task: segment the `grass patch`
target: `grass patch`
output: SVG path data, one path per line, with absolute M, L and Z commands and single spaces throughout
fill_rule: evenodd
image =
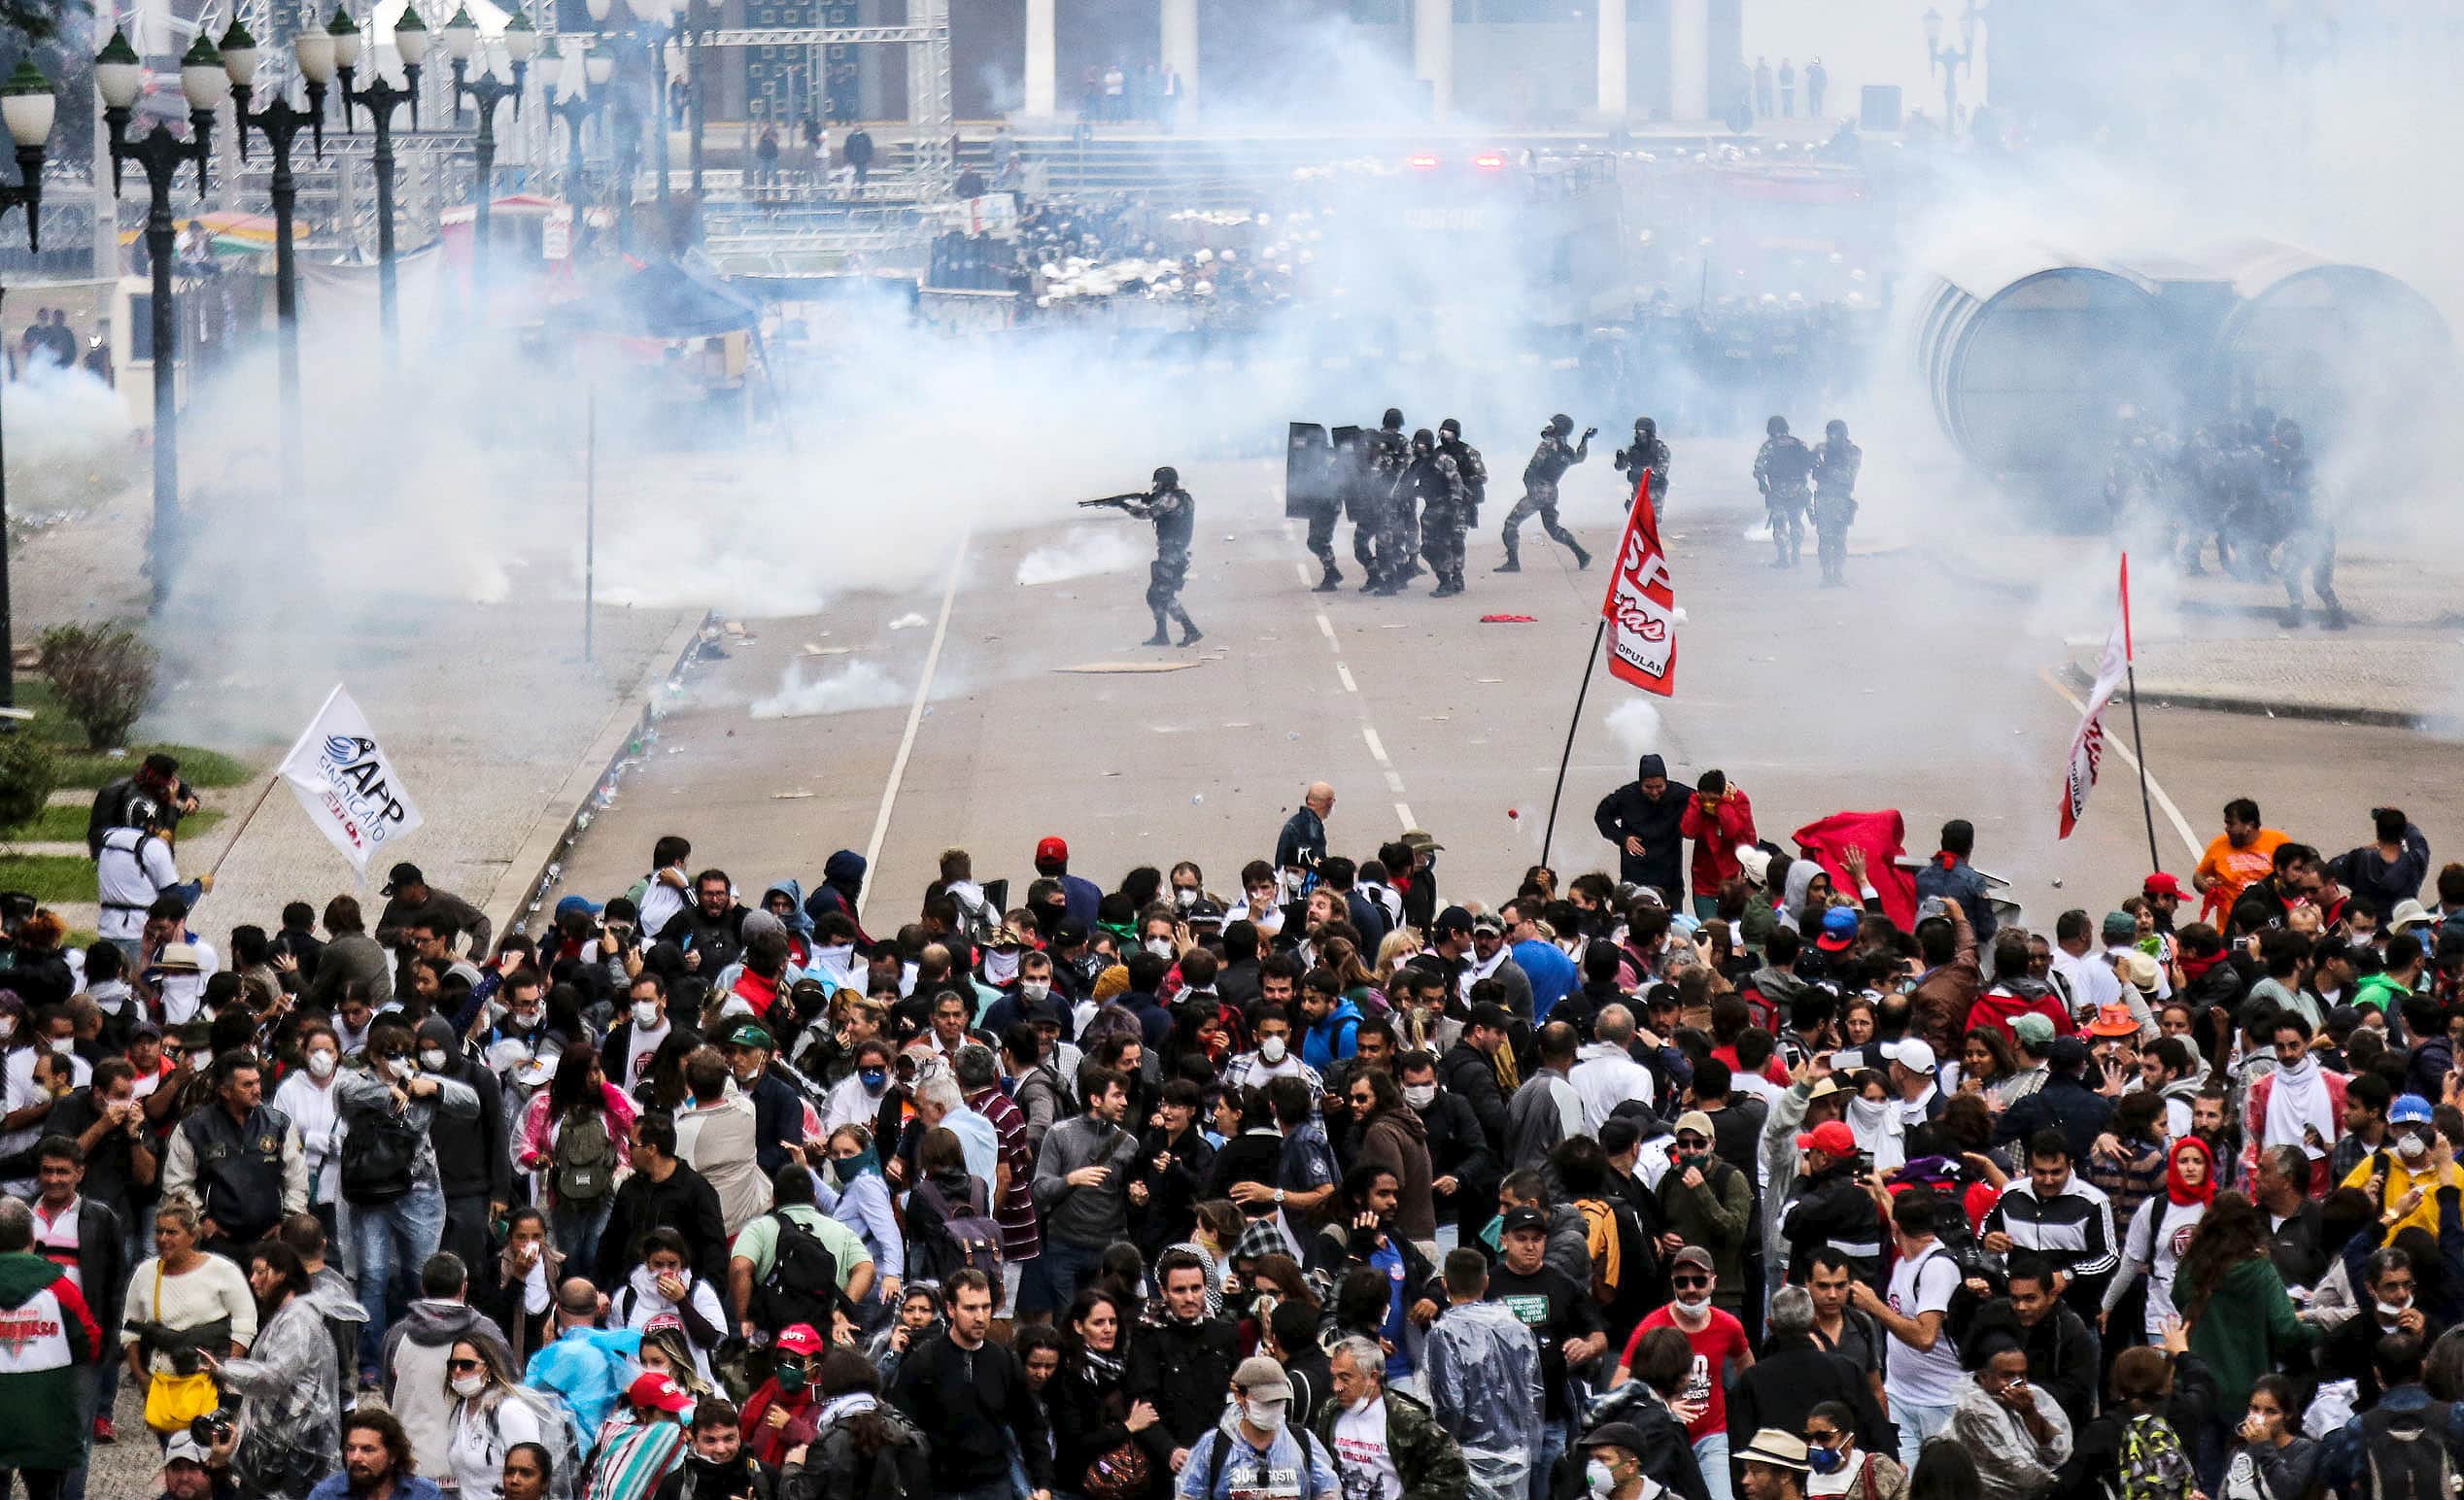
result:
M 246 783 L 254 773 L 253 766 L 212 749 L 180 744 L 150 742 L 131 743 L 121 757 L 87 750 L 83 729 L 65 712 L 50 683 L 37 676 L 24 676 L 16 682 L 17 705 L 37 715 L 21 728 L 53 748 L 60 788 L 97 788 L 111 780 L 132 773 L 148 753 L 169 753 L 180 762 L 182 778 L 197 789 L 226 788 Z M 68 836 L 83 837 L 83 823 Z
M 76 842 L 86 838 L 90 808 L 83 805 L 55 804 L 49 806 L 32 822 L 0 832 L 0 839 L 20 843 L 44 841 Z M 185 816 L 180 823 L 183 836 L 203 833 L 222 821 L 226 814 L 221 809 L 202 807 L 197 812 Z
M 0 890 L 20 891 L 30 894 L 43 905 L 97 902 L 98 896 L 94 863 L 83 857 L 56 855 L 0 855 Z

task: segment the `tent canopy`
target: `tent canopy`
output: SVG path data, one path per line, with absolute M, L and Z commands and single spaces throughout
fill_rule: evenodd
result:
M 761 314 L 756 304 L 712 278 L 668 261 L 648 265 L 583 297 L 561 304 L 550 315 L 550 321 L 574 331 L 594 331 L 633 337 L 682 339 L 709 337 L 758 327 Z

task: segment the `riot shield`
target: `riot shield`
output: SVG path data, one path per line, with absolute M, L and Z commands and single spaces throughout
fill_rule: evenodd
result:
M 1340 503 L 1336 450 L 1323 425 L 1300 422 L 1288 423 L 1284 514 L 1287 519 L 1308 520 Z

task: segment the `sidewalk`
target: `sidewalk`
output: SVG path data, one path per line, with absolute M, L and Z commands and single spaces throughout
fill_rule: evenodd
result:
M 596 746 L 627 728 L 692 640 L 700 613 L 603 606 L 595 613 L 596 660 L 581 662 L 579 604 L 515 591 L 502 604 L 400 596 L 364 614 L 385 629 L 306 621 L 319 661 L 348 661 L 347 685 L 379 734 L 426 822 L 393 853 L 373 861 L 364 886 L 285 790 L 276 787 L 255 818 L 241 826 L 290 742 L 335 684 L 330 666 L 288 669 L 284 642 L 208 633 L 166 619 L 148 634 L 165 651 L 157 700 L 135 733 L 220 748 L 261 767 L 248 783 L 204 795 L 226 815 L 213 830 L 184 841 L 178 858 L 184 876 L 223 865 L 197 914 L 196 929 L 220 947 L 234 924 L 276 926 L 284 903 L 356 892 L 373 926 L 387 867 L 396 857 L 420 865 L 432 883 L 495 914 L 515 910 L 547 856 L 522 869 L 532 849 L 548 850 L 596 784 L 603 765 L 585 766 Z M 142 489 L 56 526 L 21 545 L 14 561 L 16 636 L 30 641 L 43 625 L 68 619 L 141 618 L 146 585 L 136 569 L 148 501 Z M 97 912 L 90 904 L 58 907 L 73 928 L 92 930 Z

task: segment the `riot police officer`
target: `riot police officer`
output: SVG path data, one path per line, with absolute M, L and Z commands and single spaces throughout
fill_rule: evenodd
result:
M 1465 488 L 1454 460 L 1427 429 L 1420 429 L 1413 438 L 1414 460 L 1406 472 L 1398 511 L 1408 514 L 1416 503 L 1421 507 L 1421 555 L 1438 580 L 1432 597 L 1451 597 L 1463 592 L 1464 528 L 1467 504 Z M 1402 580 L 1392 578 L 1388 592 L 1400 592 Z
M 1785 417 L 1774 415 L 1766 422 L 1766 441 L 1760 447 L 1754 464 L 1754 478 L 1764 499 L 1775 551 L 1774 568 L 1794 567 L 1800 555 L 1803 526 L 1810 498 L 1806 486 L 1813 464 L 1813 455 L 1806 445 L 1791 434 Z
M 1386 582 L 1376 553 L 1378 541 L 1388 526 L 1401 477 L 1411 460 L 1409 442 L 1403 429 L 1404 417 L 1398 408 L 1389 408 L 1384 413 L 1379 430 L 1370 436 L 1369 472 L 1353 498 L 1351 518 L 1353 522 L 1352 554 L 1366 575 L 1361 592 L 1379 591 Z
M 1152 487 L 1146 496 L 1123 501 L 1119 507 L 1127 514 L 1153 523 L 1157 549 L 1145 600 L 1154 617 L 1154 634 L 1143 644 L 1159 647 L 1171 644 L 1166 622 L 1178 621 L 1183 632 L 1179 644 L 1187 648 L 1203 636 L 1178 599 L 1186 579 L 1194 528 L 1194 500 L 1181 486 L 1176 468 L 1161 465 L 1152 472 Z
M 1638 482 L 1646 470 L 1651 476 L 1649 498 L 1655 522 L 1661 517 L 1667 485 L 1670 457 L 1668 446 L 1658 437 L 1655 419 L 1647 416 L 1635 419 L 1632 445 L 1613 455 L 1616 470 L 1626 475 L 1629 485 Z
M 1586 428 L 1579 444 L 1567 442 L 1574 426 L 1571 417 L 1561 413 L 1552 416 L 1524 471 L 1525 493 L 1506 517 L 1501 535 L 1507 560 L 1494 570 L 1500 572 L 1519 572 L 1519 528 L 1524 520 L 1538 514 L 1545 533 L 1573 552 L 1579 568 L 1587 568 L 1591 557 L 1558 521 L 1557 505 L 1559 482 L 1566 469 L 1588 460 L 1588 445 L 1597 428 Z
M 1465 492 L 1464 525 L 1467 530 L 1478 528 L 1480 507 L 1484 500 L 1487 476 L 1484 460 L 1479 451 L 1462 440 L 1460 421 L 1450 416 L 1439 425 L 1438 433 L 1439 449 L 1453 460 Z
M 2285 532 L 2280 573 L 2288 603 L 2281 624 L 2295 630 L 2303 624 L 2302 581 L 2305 570 L 2325 612 L 2321 623 L 2326 630 L 2342 631 L 2349 624 L 2333 585 L 2336 543 L 2333 526 L 2320 515 L 2315 504 L 2313 463 L 2305 451 L 2302 430 L 2292 419 L 2283 419 L 2274 426 L 2270 475 L 2276 510 Z
M 1813 487 L 1812 515 L 1818 540 L 1818 555 L 1824 587 L 1843 586 L 1847 532 L 1858 509 L 1853 494 L 1862 460 L 1862 448 L 1850 441 L 1847 424 L 1835 418 L 1827 424 L 1824 445 L 1814 451 L 1811 475 Z

